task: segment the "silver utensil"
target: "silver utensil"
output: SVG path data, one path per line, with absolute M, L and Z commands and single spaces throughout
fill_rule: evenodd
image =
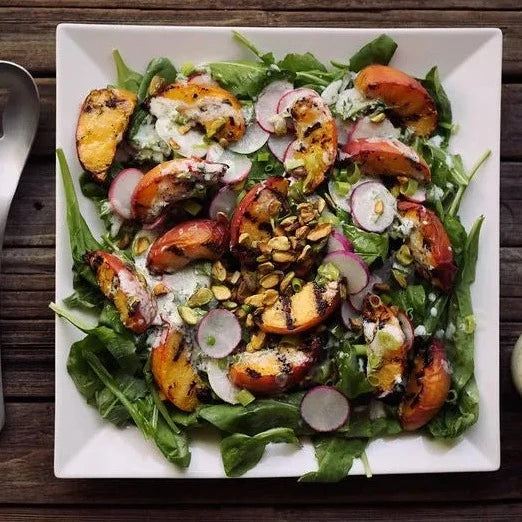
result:
M 37 87 L 31 75 L 22 67 L 12 62 L 0 61 L 0 99 L 3 103 L 3 114 L 0 106 L 0 254 L 2 246 L 6 222 L 13 196 L 33 142 L 38 124 L 40 110 L 39 95 Z M 1 370 L 0 364 L 0 430 L 3 426 L 5 421 L 5 414 Z

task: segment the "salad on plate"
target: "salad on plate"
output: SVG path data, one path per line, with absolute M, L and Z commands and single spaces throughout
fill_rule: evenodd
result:
M 114 51 L 117 76 L 113 84 L 89 92 L 80 109 L 76 133 L 77 155 L 83 170 L 78 180 L 83 196 L 94 202 L 107 232 L 95 239 L 80 212 L 72 177 L 62 150 L 57 151 L 64 187 L 72 257 L 74 293 L 52 309 L 84 332 L 85 337 L 71 347 L 66 367 L 80 394 L 103 418 L 121 428 L 134 424 L 175 466 L 190 466 L 190 433 L 211 426 L 221 436 L 220 447 L 225 474 L 238 477 L 256 465 L 270 442 L 300 445 L 304 437 L 312 439 L 318 466 L 300 480 L 338 481 L 347 475 L 355 458 L 361 458 L 369 476 L 371 472 L 364 450 L 371 439 L 415 431 L 439 439 L 455 439 L 478 420 L 478 394 L 473 376 L 474 320 L 470 290 L 475 274 L 482 217 L 466 232 L 457 213 L 466 188 L 489 152 L 469 172 L 448 146 L 457 128 L 436 66 L 420 80 L 389 65 L 398 45 L 385 34 L 370 42 L 343 63 L 322 64 L 312 53 L 288 54 L 278 61 L 271 52 L 264 53 L 238 32 L 232 36 L 252 53 L 251 60 L 173 64 L 168 58 L 154 58 L 143 73 L 136 72 Z

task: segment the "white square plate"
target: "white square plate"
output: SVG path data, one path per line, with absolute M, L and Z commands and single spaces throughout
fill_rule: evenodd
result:
M 452 144 L 454 150 L 460 152 L 468 168 L 488 148 L 493 153 L 466 194 L 460 214 L 467 229 L 480 213 L 486 216 L 481 238 L 476 282 L 472 290 L 477 322 L 475 356 L 475 374 L 480 394 L 480 416 L 478 422 L 455 443 L 444 445 L 418 435 L 376 440 L 370 444 L 367 454 L 375 474 L 497 470 L 500 464 L 499 405 L 499 154 L 502 34 L 496 29 L 387 29 L 386 33 L 395 39 L 399 46 L 391 64 L 415 76 L 422 76 L 437 63 L 460 129 Z M 63 148 L 74 175 L 82 172 L 75 153 L 75 126 L 80 105 L 89 90 L 110 83 L 116 77 L 111 52 L 116 47 L 132 68 L 142 72 L 152 57 L 167 55 L 177 65 L 187 61 L 199 62 L 251 58 L 245 50 L 232 40 L 230 28 L 87 25 L 64 24 L 57 29 L 57 147 Z M 183 471 L 167 462 L 152 443 L 144 440 L 136 428 L 118 429 L 101 419 L 96 411 L 85 403 L 67 373 L 66 360 L 71 344 L 81 337 L 80 333 L 63 320 L 56 321 L 56 377 L 55 474 L 59 477 L 150 477 L 206 478 L 224 477 L 217 440 L 212 434 L 200 435 L 192 442 L 192 461 L 188 470 Z M 263 50 L 271 50 L 279 57 L 288 52 L 312 52 L 325 63 L 332 59 L 344 61 L 363 45 L 383 32 L 379 29 L 239 28 Z M 312 446 L 307 443 L 300 451 L 282 444 L 269 447 L 261 462 L 244 476 L 251 477 L 297 476 L 316 468 Z M 72 292 L 71 260 L 65 216 L 65 204 L 60 175 L 56 176 L 56 298 L 58 302 Z M 95 235 L 103 231 L 91 201 L 80 197 L 80 207 Z M 356 461 L 351 474 L 362 474 L 362 466 Z

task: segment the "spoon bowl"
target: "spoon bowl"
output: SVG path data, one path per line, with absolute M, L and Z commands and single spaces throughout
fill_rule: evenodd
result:
M 38 126 L 40 107 L 38 89 L 31 75 L 22 67 L 12 62 L 0 61 L 0 94 L 8 96 L 0 113 L 0 252 L 2 247 L 6 221 L 11 203 L 23 169 L 29 154 Z M 5 415 L 1 374 L 0 368 L 0 429 L 4 426 Z

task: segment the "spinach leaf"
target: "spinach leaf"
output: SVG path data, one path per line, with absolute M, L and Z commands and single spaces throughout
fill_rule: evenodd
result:
M 372 392 L 373 388 L 368 381 L 364 372 L 360 370 L 355 349 L 348 341 L 343 341 L 334 353 L 334 362 L 337 369 L 338 379 L 336 387 L 351 399 L 366 393 Z
M 385 34 L 381 35 L 364 46 L 350 58 L 349 65 L 351 71 L 358 72 L 369 64 L 378 64 L 387 65 L 393 56 L 397 46 L 396 42 L 392 38 Z
M 347 438 L 371 438 L 395 435 L 402 432 L 402 428 L 396 416 L 396 412 L 395 408 L 378 403 L 378 407 L 382 407 L 383 412 L 381 416 L 372 417 L 370 406 L 359 410 L 353 411 L 350 416 L 350 420 L 346 425 L 341 427 L 336 432 Z
M 99 243 L 94 238 L 80 212 L 78 201 L 75 192 L 71 175 L 64 153 L 62 149 L 57 149 L 57 155 L 61 170 L 66 200 L 66 215 L 69 232 L 69 236 L 72 255 L 75 265 L 80 265 L 85 266 L 83 259 L 84 253 L 101 248 Z
M 363 231 L 352 225 L 344 223 L 343 230 L 346 237 L 350 240 L 354 247 L 355 252 L 369 265 L 379 258 L 385 260 L 388 254 L 389 242 L 388 234 L 379 234 Z
M 444 294 L 439 294 L 436 298 L 434 302 L 428 305 L 429 310 L 427 310 L 426 316 L 423 323 L 426 331 L 426 336 L 431 336 L 436 332 L 439 325 L 443 319 L 445 313 L 448 305 L 449 299 L 448 295 Z M 432 309 L 437 310 L 435 315 L 430 314 Z
M 158 417 L 154 433 L 154 441 L 162 453 L 168 461 L 183 468 L 187 468 L 190 464 L 191 456 L 187 435 L 182 432 L 173 430 L 163 417 Z
M 446 215 L 443 222 L 444 227 L 450 239 L 452 246 L 452 248 L 457 266 L 460 266 L 462 262 L 462 256 L 464 252 L 467 238 L 466 232 L 458 216 Z
M 352 466 L 354 459 L 360 457 L 367 445 L 367 439 L 357 438 L 348 439 L 337 435 L 321 435 L 313 438 L 313 441 L 318 467 L 317 471 L 310 472 L 300 477 L 299 481 L 306 482 L 338 482 L 347 476 Z
M 257 96 L 267 83 L 270 77 L 269 70 L 265 64 L 249 61 L 238 61 L 234 62 L 214 62 L 208 64 L 212 76 L 220 85 L 240 98 L 244 98 L 251 99 Z
M 326 68 L 314 55 L 309 52 L 304 54 L 290 53 L 285 56 L 283 59 L 276 63 L 280 69 L 296 73 L 307 71 L 312 71 L 327 72 Z
M 141 80 L 137 94 L 138 94 L 138 102 L 140 103 L 144 101 L 148 94 L 148 90 L 152 79 L 154 76 L 158 76 L 164 79 L 167 84 L 175 81 L 177 72 L 171 61 L 167 58 L 161 57 L 157 57 L 150 61 L 147 67 L 146 71 Z
M 236 31 L 232 31 L 234 39 L 238 42 L 243 45 L 247 48 L 264 63 L 269 66 L 275 62 L 274 56 L 271 52 L 263 54 L 253 43 L 240 33 Z
M 222 459 L 226 475 L 230 477 L 237 477 L 242 475 L 257 464 L 264 454 L 265 448 L 268 443 L 287 443 L 299 445 L 299 441 L 292 429 L 286 428 L 274 428 L 252 436 L 236 433 L 221 440 L 220 448 Z
M 76 308 L 88 310 L 97 310 L 101 308 L 105 299 L 97 286 L 93 286 L 92 283 L 87 281 L 83 278 L 75 271 L 73 273 L 73 283 L 74 293 L 64 299 L 63 302 L 68 308 Z
M 142 75 L 131 69 L 126 65 L 118 50 L 113 50 L 113 58 L 115 62 L 117 73 L 117 85 L 118 87 L 126 89 L 135 93 L 138 93 L 139 87 L 143 77 Z
M 456 396 L 455 401 L 446 403 L 442 409 L 428 425 L 428 430 L 433 436 L 443 438 L 453 438 L 459 435 L 478 419 L 478 395 L 473 377 L 474 363 L 474 320 L 470 288 L 475 278 L 476 263 L 478 254 L 479 236 L 484 217 L 482 215 L 472 227 L 466 240 L 463 258 L 454 292 L 450 299 L 446 332 L 454 330 L 453 338 L 448 340 L 446 344 L 447 355 L 452 369 L 452 388 Z
M 289 396 L 284 396 L 278 399 L 261 399 L 253 402 L 244 407 L 222 404 L 202 407 L 199 411 L 199 417 L 223 431 L 230 433 L 243 433 L 249 435 L 254 435 L 272 428 L 289 428 L 297 434 L 305 434 L 310 432 L 301 419 L 299 406 L 303 393 L 297 393 Z
M 106 187 L 94 182 L 91 175 L 87 172 L 83 172 L 80 176 L 79 181 L 81 191 L 84 196 L 96 202 L 107 198 L 107 192 L 108 192 Z
M 437 66 L 434 66 L 427 74 L 424 80 L 421 80 L 422 85 L 426 88 L 436 104 L 438 115 L 438 134 L 443 136 L 445 146 L 447 144 L 451 135 L 452 119 L 452 113 L 451 104 L 441 83 Z
M 392 303 L 402 310 L 405 311 L 412 320 L 415 326 L 424 323 L 426 312 L 426 293 L 424 287 L 421 285 L 411 285 L 406 288 L 390 292 L 389 294 Z

